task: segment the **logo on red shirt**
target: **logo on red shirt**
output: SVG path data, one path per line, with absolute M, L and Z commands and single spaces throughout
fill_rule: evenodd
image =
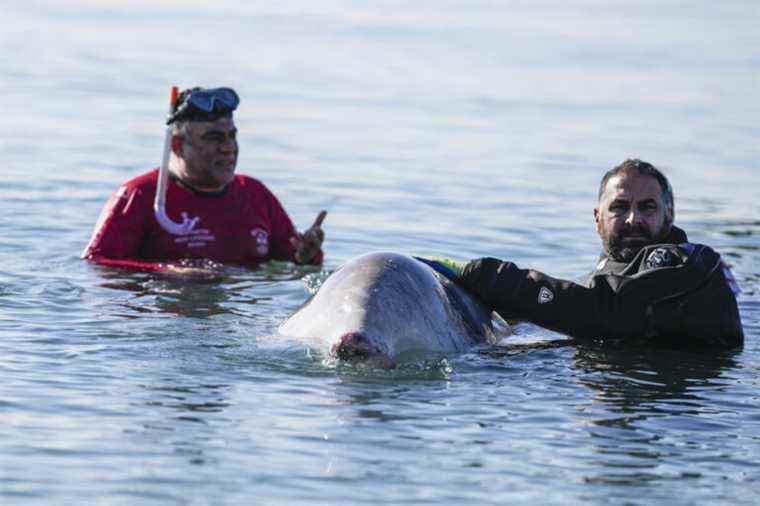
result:
M 266 256 L 269 252 L 269 244 L 268 235 L 267 231 L 261 228 L 256 227 L 250 230 L 250 235 L 255 238 L 256 244 L 256 252 L 262 256 Z

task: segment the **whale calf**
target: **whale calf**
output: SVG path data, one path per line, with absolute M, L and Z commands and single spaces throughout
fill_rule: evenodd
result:
M 380 367 L 393 367 L 402 361 L 461 353 L 477 343 L 493 339 L 496 335 L 490 311 L 475 298 L 425 263 L 398 253 L 378 252 L 363 255 L 350 260 L 326 279 L 317 292 L 280 326 L 279 331 L 282 335 L 299 339 L 319 348 L 339 360 L 353 363 L 360 362 Z

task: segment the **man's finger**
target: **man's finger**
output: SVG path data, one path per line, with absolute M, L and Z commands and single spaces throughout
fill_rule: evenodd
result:
M 322 222 L 323 222 L 327 214 L 327 210 L 321 210 L 318 215 L 312 226 L 309 228 L 316 228 L 321 227 Z

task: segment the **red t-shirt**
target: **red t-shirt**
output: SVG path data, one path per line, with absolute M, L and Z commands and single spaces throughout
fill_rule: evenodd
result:
M 112 196 L 103 210 L 83 257 L 101 264 L 147 271 L 166 271 L 165 262 L 187 259 L 208 259 L 218 262 L 254 266 L 270 259 L 294 261 L 294 249 L 289 240 L 297 235 L 292 222 L 275 196 L 259 180 L 243 175 L 236 175 L 231 183 L 219 194 L 198 193 L 170 180 L 167 188 L 166 213 L 172 220 L 179 223 L 184 212 L 190 218 L 199 218 L 194 228 L 186 235 L 174 235 L 166 231 L 156 220 L 153 208 L 157 184 L 158 168 L 123 184 Z M 312 262 L 318 264 L 322 262 L 323 255 L 321 250 Z

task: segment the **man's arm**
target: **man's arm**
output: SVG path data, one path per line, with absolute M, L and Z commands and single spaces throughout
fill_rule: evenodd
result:
M 483 258 L 469 263 L 465 268 L 460 279 L 463 285 L 475 294 L 490 308 L 508 320 L 526 320 L 556 331 L 580 338 L 618 337 L 627 332 L 643 331 L 643 327 L 631 328 L 622 321 L 626 315 L 609 287 L 602 283 L 590 288 L 565 280 L 554 278 L 535 270 L 521 269 L 513 263 L 492 258 Z M 634 319 L 630 323 L 634 325 L 638 323 Z
M 156 272 L 167 273 L 171 271 L 171 266 L 164 263 L 147 261 L 139 258 L 139 249 L 145 233 L 145 203 L 141 201 L 144 197 L 138 189 L 130 189 L 123 185 L 111 197 L 104 207 L 96 225 L 89 243 L 83 253 L 82 258 L 104 266 L 116 267 L 147 272 Z
M 698 246 L 682 265 L 671 267 L 659 268 L 626 276 L 611 274 L 595 276 L 588 287 L 564 280 L 553 278 L 537 271 L 520 269 L 512 263 L 489 258 L 477 260 L 467 265 L 461 277 L 461 282 L 505 318 L 526 320 L 577 338 L 597 338 L 639 340 L 683 347 L 698 345 L 731 347 L 742 345 L 743 334 L 735 299 L 724 276 L 717 253 L 705 246 Z

